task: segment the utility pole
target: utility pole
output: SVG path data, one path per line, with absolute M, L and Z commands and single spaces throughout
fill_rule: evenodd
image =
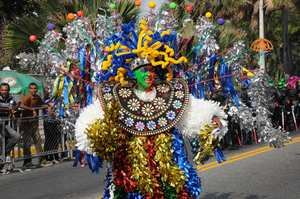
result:
M 264 0 L 259 0 L 259 35 L 260 39 L 264 39 Z M 264 51 L 260 51 L 259 54 L 259 60 L 260 72 L 261 70 L 264 74 L 265 72 L 265 53 Z

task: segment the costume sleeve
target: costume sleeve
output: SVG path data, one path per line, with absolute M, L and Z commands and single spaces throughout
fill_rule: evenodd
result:
M 182 121 L 178 124 L 177 128 L 179 128 L 184 136 L 186 137 L 190 144 L 191 150 L 193 154 L 193 160 L 195 164 L 203 164 L 207 161 L 214 153 L 219 163 L 225 160 L 224 156 L 217 146 L 219 142 L 224 136 L 228 132 L 227 125 L 227 117 L 219 103 L 214 101 L 208 100 L 198 99 L 190 95 L 190 101 L 188 109 L 186 111 Z M 218 125 L 211 122 L 214 115 L 221 120 Z
M 213 116 L 217 116 L 223 120 L 225 126 L 226 122 L 224 119 L 228 118 L 227 117 L 219 103 L 211 100 L 208 100 L 198 99 L 191 95 L 190 94 L 190 99 L 189 106 L 185 112 L 185 113 L 181 121 L 178 123 L 177 128 L 179 128 L 185 137 L 186 136 L 192 138 L 198 135 L 199 135 L 200 129 L 206 125 L 206 124 L 210 124 L 212 122 L 212 118 Z
M 83 110 L 80 115 L 76 121 L 75 128 L 75 135 L 78 149 L 82 151 L 86 151 L 90 152 L 89 143 L 86 133 L 87 132 L 85 132 L 89 125 L 90 125 L 98 119 L 102 119 L 104 116 L 104 112 L 98 99 L 94 103 L 88 106 L 84 109 Z

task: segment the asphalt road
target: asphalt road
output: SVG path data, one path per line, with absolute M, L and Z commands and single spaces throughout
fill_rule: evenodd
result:
M 245 159 L 240 159 L 215 168 L 206 170 L 200 173 L 204 191 L 200 199 L 300 199 L 300 143 L 295 143 L 280 149 L 276 149 L 268 152 L 261 153 Z M 71 168 L 71 162 L 66 162 L 61 164 L 45 168 L 29 171 L 22 174 L 13 174 L 0 176 L 0 199 L 90 199 L 95 198 L 101 193 L 103 186 L 103 172 L 98 175 L 93 174 L 86 168 Z

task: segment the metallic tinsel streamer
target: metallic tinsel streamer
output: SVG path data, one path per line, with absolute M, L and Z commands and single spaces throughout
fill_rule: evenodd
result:
M 174 129 L 172 133 L 172 138 L 173 158 L 174 161 L 184 173 L 186 180 L 184 189 L 179 193 L 180 198 L 189 198 L 189 195 L 195 198 L 199 197 L 201 192 L 201 183 L 200 179 L 197 174 L 197 171 L 193 168 L 192 164 L 188 162 L 188 159 L 187 154 L 185 150 L 184 141 L 182 136 L 180 132 L 176 129 Z
M 213 156 L 213 151 L 217 143 L 213 136 L 211 134 L 214 129 L 218 127 L 217 126 L 213 124 L 208 124 L 201 128 L 199 135 L 200 145 L 199 151 L 196 154 L 193 159 L 195 163 L 195 164 L 199 165 L 200 164 L 205 164 L 203 163 L 209 159 L 209 158 Z
M 183 171 L 181 171 L 179 167 L 174 164 L 172 160 L 172 138 L 170 134 L 166 133 L 162 134 L 160 134 L 156 137 L 155 144 L 155 150 L 156 152 L 155 157 L 155 161 L 158 162 L 162 182 L 166 183 L 172 187 L 174 187 L 178 193 L 181 191 L 185 183 L 185 177 Z
M 256 116 L 255 118 L 257 131 L 260 137 L 259 141 L 268 142 L 270 146 L 277 147 L 281 147 L 290 139 L 287 132 L 283 132 L 280 128 L 276 129 L 273 126 L 270 118 L 271 114 L 269 110 L 270 106 L 275 103 L 272 97 L 272 90 L 274 90 L 268 83 L 268 77 L 261 72 L 256 74 L 253 80 L 253 82 L 248 91 L 249 96 L 250 96 L 253 109 L 255 110 Z
M 148 137 L 144 137 L 134 136 L 129 142 L 128 154 L 128 158 L 131 163 L 132 167 L 132 176 L 137 182 L 137 184 L 138 190 L 145 194 L 149 193 L 153 196 L 153 188 L 155 181 L 154 176 L 152 176 L 150 168 L 148 166 L 147 152 L 144 147 L 146 143 Z
M 122 138 L 122 133 L 117 124 L 118 120 L 119 110 L 118 105 L 115 103 L 111 103 L 106 107 L 104 118 L 96 121 L 87 128 L 86 132 L 90 141 L 92 150 L 98 154 L 102 158 L 105 160 L 111 160 L 113 154 L 117 149 L 117 144 Z

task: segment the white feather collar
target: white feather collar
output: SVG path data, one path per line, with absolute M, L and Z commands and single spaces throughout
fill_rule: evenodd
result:
M 150 102 L 154 100 L 156 96 L 157 92 L 155 87 L 153 87 L 152 91 L 141 91 L 143 90 L 134 89 L 134 92 L 139 99 L 145 102 Z

